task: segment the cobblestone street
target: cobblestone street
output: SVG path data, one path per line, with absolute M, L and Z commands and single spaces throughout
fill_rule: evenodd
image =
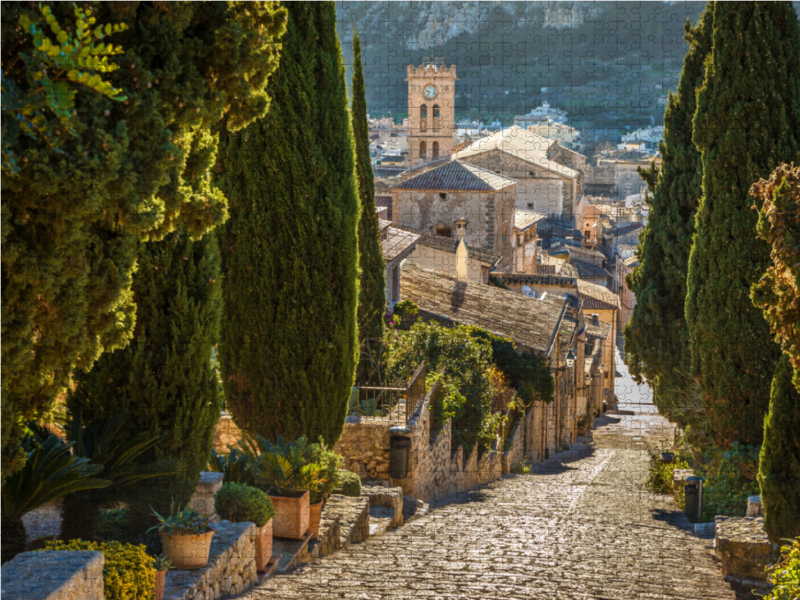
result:
M 381 537 L 372 539 L 286 575 L 272 579 L 246 594 L 248 599 L 384 598 L 565 599 L 735 599 L 734 595 L 706 547 L 710 542 L 692 536 L 684 528 L 689 525 L 670 497 L 652 495 L 644 489 L 648 455 L 643 449 L 586 448 L 551 458 L 527 475 L 513 475 L 435 507 L 431 514 Z

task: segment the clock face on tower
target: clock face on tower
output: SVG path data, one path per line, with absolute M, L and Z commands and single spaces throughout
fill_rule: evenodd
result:
M 424 88 L 423 92 L 425 97 L 429 99 L 431 99 L 435 97 L 436 93 L 436 89 L 433 85 L 429 85 Z

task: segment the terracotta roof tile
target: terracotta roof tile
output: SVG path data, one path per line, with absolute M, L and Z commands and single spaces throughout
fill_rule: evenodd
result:
M 488 192 L 501 190 L 517 183 L 516 181 L 484 169 L 458 161 L 454 160 L 404 181 L 393 189 L 410 190 L 444 190 L 467 191 L 484 191 Z

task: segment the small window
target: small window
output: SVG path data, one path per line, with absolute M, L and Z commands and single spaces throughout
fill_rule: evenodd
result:
M 532 202 L 528 202 L 527 204 L 527 208 L 533 210 L 534 208 L 534 203 Z
M 500 174 L 500 171 L 498 170 L 493 171 L 497 174 Z
M 447 196 L 447 194 L 445 193 L 439 193 L 439 197 L 443 200 L 446 200 Z
M 452 237 L 452 232 L 451 228 L 447 227 L 436 227 L 435 230 L 435 235 L 450 238 Z

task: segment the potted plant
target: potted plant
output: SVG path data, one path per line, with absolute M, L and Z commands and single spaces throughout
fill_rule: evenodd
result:
M 273 537 L 273 519 L 275 512 L 272 502 L 265 492 L 254 487 L 237 483 L 225 483 L 215 496 L 215 509 L 220 518 L 233 522 L 253 522 L 256 527 L 256 534 L 254 538 L 256 567 L 257 571 L 264 571 L 272 557 Z
M 274 536 L 301 539 L 309 529 L 310 502 L 310 490 L 316 490 L 320 485 L 322 466 L 311 461 L 305 438 L 301 437 L 294 443 L 284 443 L 280 435 L 274 445 L 262 438 L 258 440 L 260 453 L 255 462 L 255 474 L 257 483 L 265 488 L 277 514 L 273 529 Z
M 162 539 L 162 548 L 164 556 L 171 561 L 176 569 L 185 570 L 194 570 L 204 567 L 207 563 L 214 530 L 210 528 L 208 518 L 187 507 L 175 509 L 172 504 L 169 516 L 162 516 L 153 509 L 152 513 L 158 521 L 158 525 L 151 528 L 148 532 L 157 529 Z
M 166 575 L 167 571 L 172 565 L 170 560 L 162 555 L 154 559 L 153 566 L 156 570 L 155 582 L 154 587 L 155 600 L 162 600 L 164 594 Z
M 321 436 L 318 443 L 309 446 L 309 458 L 311 462 L 321 466 L 320 478 L 316 485 L 310 490 L 310 514 L 309 531 L 312 538 L 318 536 L 321 517 L 321 512 L 323 504 L 336 487 L 338 479 L 338 472 L 343 462 L 343 457 L 337 454 L 331 449 L 327 447 Z

